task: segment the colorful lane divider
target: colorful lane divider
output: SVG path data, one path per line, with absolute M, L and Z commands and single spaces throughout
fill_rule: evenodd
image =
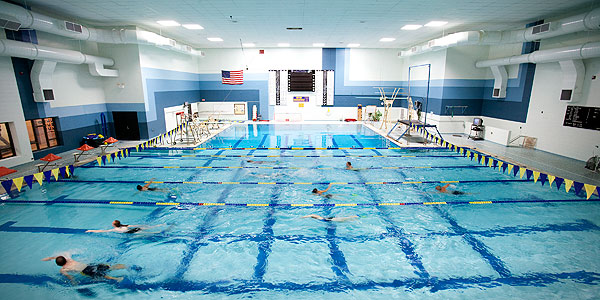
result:
M 57 168 L 42 172 L 37 173 L 30 175 L 24 176 L 2 181 L 1 184 L 4 189 L 7 193 L 12 190 L 13 186 L 20 192 L 22 188 L 26 185 L 31 189 L 33 188 L 33 183 L 36 182 L 41 186 L 46 182 L 51 182 L 53 177 L 55 182 L 61 178 L 69 178 L 73 173 L 74 169 L 73 165 Z
M 412 149 L 417 150 L 434 150 L 439 149 L 443 150 L 443 148 L 437 146 L 435 147 L 249 147 L 245 148 L 239 147 L 215 147 L 213 148 L 209 147 L 205 148 L 199 147 L 158 147 L 148 148 L 151 150 L 196 150 L 194 151 L 203 150 L 269 150 L 408 150 Z
M 20 204 L 24 204 L 28 205 L 33 204 L 75 204 L 98 205 L 115 205 L 138 206 L 197 206 L 212 207 L 216 206 L 223 207 L 274 207 L 297 208 L 326 207 L 373 207 L 377 206 L 390 207 L 413 206 L 444 205 L 474 205 L 497 204 L 541 203 L 556 203 L 579 202 L 600 202 L 600 199 L 587 199 L 579 198 L 577 199 L 543 200 L 542 199 L 526 200 L 492 200 L 460 201 L 415 202 L 390 202 L 368 203 L 228 203 L 179 202 L 158 202 L 99 200 L 51 200 L 47 201 L 39 200 L 6 200 L 0 201 L 0 203 Z
M 33 186 L 34 179 L 41 186 L 46 182 L 50 182 L 53 177 L 56 182 L 60 177 L 65 178 L 69 178 L 74 171 L 74 165 L 70 165 L 63 167 L 57 168 L 47 171 L 19 177 L 2 181 L 0 183 L 6 192 L 8 193 L 12 190 L 13 186 L 20 192 L 24 185 L 26 185 L 31 189 Z M 156 137 L 132 147 L 120 149 L 119 151 L 100 156 L 96 160 L 99 165 L 108 163 L 117 159 L 128 157 L 133 149 L 137 151 L 146 149 L 159 144 L 175 135 L 186 128 L 187 124 L 184 123 L 169 131 Z
M 104 168 L 127 169 L 292 169 L 296 170 L 301 169 L 314 169 L 327 170 L 336 169 L 345 170 L 345 168 L 325 167 L 284 167 L 262 166 L 130 166 L 114 165 L 110 166 L 104 165 L 106 166 L 81 166 L 78 168 Z M 467 168 L 486 168 L 486 166 L 476 165 L 468 165 L 464 166 L 416 166 L 378 167 L 356 168 L 352 170 L 369 170 L 392 169 L 444 169 Z
M 140 155 L 130 155 L 133 157 L 176 157 L 180 158 L 193 157 L 246 157 L 257 158 L 278 157 L 301 158 L 316 158 L 347 157 L 362 157 L 377 158 L 398 157 L 405 158 L 428 157 L 463 157 L 459 155 L 216 155 L 194 154 L 171 154 L 173 155 L 165 154 L 142 154 Z
M 391 185 L 414 184 L 427 184 L 468 183 L 493 183 L 516 182 L 527 182 L 532 181 L 529 179 L 506 179 L 502 180 L 467 180 L 455 181 L 451 180 L 435 181 L 393 181 L 371 182 L 245 182 L 205 181 L 151 181 L 155 184 L 195 184 L 218 185 L 289 185 L 326 185 L 330 184 L 335 185 Z M 150 181 L 145 181 L 133 180 L 129 181 L 119 180 L 60 180 L 59 178 L 58 182 L 81 183 L 112 183 L 135 184 L 150 183 Z
M 503 173 L 511 174 L 523 178 L 525 175 L 527 179 L 533 178 L 533 183 L 541 182 L 542 186 L 548 181 L 550 189 L 554 183 L 559 191 L 564 184 L 565 192 L 569 192 L 573 187 L 576 196 L 584 189 L 588 200 L 593 194 L 600 199 L 600 187 L 560 177 L 547 173 L 532 170 L 522 166 L 515 165 L 467 147 L 460 147 L 450 143 L 431 133 L 421 126 L 415 125 L 410 125 L 412 129 L 424 135 L 428 139 L 434 143 L 471 159 L 472 160 L 477 160 L 481 165 L 500 170 Z

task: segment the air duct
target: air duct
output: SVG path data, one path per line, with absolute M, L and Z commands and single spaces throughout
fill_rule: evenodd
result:
M 179 43 L 174 40 L 170 39 L 149 31 L 122 28 L 104 29 L 94 28 L 40 14 L 26 9 L 20 6 L 0 1 L 0 12 L 15 19 L 21 24 L 20 28 L 28 28 L 74 39 L 101 43 L 114 44 L 137 44 L 154 45 L 166 49 L 188 54 L 200 56 L 204 56 L 204 52 L 192 48 L 191 46 Z
M 486 45 L 501 44 L 520 43 L 538 40 L 578 32 L 589 30 L 600 30 L 600 7 L 591 11 L 535 26 L 519 30 L 505 31 L 469 31 L 454 33 L 441 38 L 431 40 L 423 44 L 413 46 L 404 51 L 400 52 L 399 56 L 402 57 L 462 45 Z
M 55 100 L 53 86 L 52 76 L 54 72 L 57 62 L 53 61 L 43 60 L 36 60 L 32 68 L 30 76 L 33 91 L 34 101 L 39 102 L 49 102 Z
M 545 50 L 539 50 L 528 54 L 475 62 L 477 68 L 504 66 L 525 63 L 540 63 L 559 62 L 563 71 L 563 76 L 560 100 L 570 102 L 576 100 L 576 96 L 581 93 L 583 78 L 585 75 L 585 68 L 581 60 L 591 58 L 600 57 L 600 42 L 591 42 L 586 44 Z
M 113 66 L 114 62 L 112 59 L 84 54 L 77 51 L 48 47 L 22 42 L 4 39 L 0 39 L 0 56 L 8 56 L 24 58 L 35 60 L 42 60 L 73 64 L 89 64 L 90 73 L 95 76 L 110 77 L 118 77 L 119 73 L 118 70 L 105 69 L 105 66 Z

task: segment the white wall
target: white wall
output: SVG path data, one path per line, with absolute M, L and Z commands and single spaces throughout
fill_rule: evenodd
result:
M 52 76 L 55 101 L 49 102 L 51 107 L 57 107 L 76 106 L 94 104 L 101 104 L 105 103 L 104 81 L 102 77 L 91 76 L 87 64 L 76 65 L 72 64 L 58 63 Z M 38 41 L 40 45 L 72 50 L 79 51 L 86 54 L 94 55 L 98 55 L 96 44 L 88 42 L 73 40 L 38 31 L 37 32 Z
M 589 106 L 600 107 L 600 79 L 592 80 L 593 75 L 600 77 L 600 58 L 583 60 L 586 70 L 583 88 L 583 95 L 579 100 L 573 103 L 564 103 L 559 101 L 562 72 L 558 63 L 551 63 L 537 64 L 528 112 L 527 119 L 525 123 L 507 121 L 490 118 L 485 118 L 484 125 L 511 130 L 511 137 L 522 135 L 538 138 L 537 149 L 581 160 L 586 160 L 593 155 L 596 145 L 600 145 L 600 131 L 563 126 L 567 105 Z M 600 41 L 600 33 L 594 32 L 586 32 L 542 40 L 540 50 L 576 45 L 591 41 Z M 495 48 L 491 46 L 490 53 Z
M 142 78 L 140 66 L 140 55 L 138 45 L 127 45 L 105 44 L 98 45 L 100 56 L 111 58 L 115 61 L 115 65 L 111 68 L 119 69 L 119 76 L 115 78 L 109 77 L 103 79 L 106 103 L 144 103 L 144 96 L 142 82 Z
M 404 66 L 402 70 L 402 77 L 404 80 L 408 80 L 408 73 L 409 67 L 425 64 L 431 64 L 431 68 L 430 79 L 433 80 L 444 79 L 445 77 L 446 61 L 447 49 L 437 51 L 427 52 L 422 54 L 409 56 L 404 58 L 402 58 Z M 428 74 L 428 70 L 425 66 L 420 68 L 413 68 L 411 71 L 410 80 L 427 80 Z
M 489 46 L 460 46 L 447 49 L 445 70 L 444 77 L 446 79 L 481 79 L 486 78 L 489 68 L 476 68 L 475 65 L 476 61 L 488 59 L 490 48 Z
M 198 73 L 199 61 L 205 59 L 200 57 L 167 50 L 148 45 L 139 45 L 139 56 L 140 66 L 143 68 L 152 68 L 191 73 Z
M 8 158 L 0 160 L 0 166 L 10 167 L 29 162 L 34 159 L 33 157 L 29 141 L 24 115 L 13 69 L 12 62 L 10 57 L 0 57 L 0 123 L 8 122 L 9 124 L 16 153 L 15 157 Z M 4 38 L 4 30 L 0 34 L 1 38 Z
M 243 53 L 241 49 L 206 49 L 206 55 L 199 63 L 199 73 L 220 73 L 221 70 L 245 70 L 248 73 L 262 73 L 266 74 L 270 69 L 298 69 L 302 70 L 313 69 L 322 69 L 322 49 L 318 48 L 264 48 L 266 54 L 259 54 L 259 48 L 245 48 Z
M 405 68 L 403 59 L 398 59 L 398 49 L 365 49 L 353 48 L 349 51 L 350 55 L 348 61 L 349 65 L 345 67 L 349 68 L 349 80 L 354 81 L 399 81 L 406 80 L 403 76 L 402 70 Z

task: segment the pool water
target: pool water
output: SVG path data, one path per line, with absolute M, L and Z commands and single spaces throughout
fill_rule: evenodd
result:
M 93 299 L 117 298 L 138 299 L 186 298 L 219 299 L 322 299 L 499 299 L 516 298 L 539 299 L 596 299 L 600 293 L 600 215 L 598 202 L 581 201 L 584 197 L 508 175 L 444 149 L 366 149 L 312 150 L 330 147 L 397 147 L 362 125 L 234 125 L 233 126 L 200 147 L 215 148 L 241 148 L 310 147 L 311 150 L 152 150 L 133 152 L 130 157 L 99 167 L 94 163 L 75 169 L 75 177 L 21 191 L 16 201 L 50 201 L 44 204 L 0 204 L 0 255 L 0 295 L 7 299 Z M 125 278 L 120 284 L 77 276 L 78 286 L 70 285 L 53 262 L 41 262 L 42 258 L 70 251 L 76 261 L 122 263 L 134 267 L 110 273 Z M 155 234 L 84 233 L 88 229 L 109 229 L 114 218 L 129 224 L 163 225 Z M 302 217 L 309 214 L 340 217 L 358 215 L 358 219 L 346 222 L 325 222 Z M 466 194 L 457 196 L 434 191 L 440 181 L 460 181 L 449 186 Z M 135 186 L 153 178 L 163 183 L 152 184 L 160 191 L 138 192 Z M 332 199 L 311 194 L 312 188 L 325 189 L 330 181 L 335 183 L 328 192 Z M 92 204 L 96 201 L 143 202 L 149 205 Z M 350 204 L 354 206 L 290 206 L 285 204 Z M 500 204 L 467 204 L 480 201 L 505 201 Z M 198 206 L 190 203 L 227 203 L 223 205 Z M 359 171 L 343 169 L 347 160 Z M 239 204 L 269 204 L 278 206 L 248 206 Z M 176 202 L 187 205 L 155 205 Z M 406 205 L 380 205 L 388 203 L 402 203 Z

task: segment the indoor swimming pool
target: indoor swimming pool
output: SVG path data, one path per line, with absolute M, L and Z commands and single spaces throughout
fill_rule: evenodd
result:
M 198 147 L 132 151 L 128 157 L 99 165 L 95 162 L 74 169 L 74 176 L 14 193 L 10 203 L 0 203 L 0 255 L 0 294 L 15 299 L 103 299 L 110 298 L 145 299 L 179 298 L 226 299 L 482 299 L 596 299 L 600 293 L 600 202 L 587 200 L 584 195 L 557 189 L 555 184 L 549 186 L 487 166 L 449 149 L 429 147 L 403 149 L 362 125 L 261 125 L 236 124 Z M 81 275 L 74 276 L 79 284 L 73 286 L 53 261 L 45 262 L 40 259 L 69 252 L 75 260 L 86 263 L 125 264 L 127 269 L 110 271 L 110 276 L 123 277 L 121 282 L 94 279 Z M 135 233 L 88 233 L 87 229 L 110 229 L 115 218 L 126 224 L 140 224 L 157 227 Z M 328 218 L 352 218 L 341 222 L 303 217 L 313 214 Z M 139 191 L 135 186 L 149 183 L 153 191 Z M 322 196 L 311 192 L 314 188 L 323 190 L 332 185 Z M 436 186 L 447 186 L 447 193 L 437 192 Z M 346 162 L 352 163 L 353 170 L 346 169 Z

